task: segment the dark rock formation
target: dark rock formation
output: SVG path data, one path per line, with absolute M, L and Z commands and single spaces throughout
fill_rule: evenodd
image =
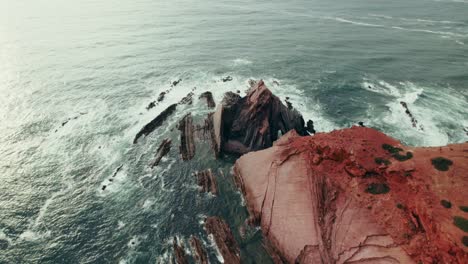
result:
M 175 81 L 174 80 L 171 84 L 171 87 L 174 87 L 178 85 L 182 80 L 183 79 L 179 79 Z
M 300 113 L 283 105 L 280 99 L 271 93 L 262 80 L 253 85 L 246 96 L 242 98 L 240 95 L 230 92 L 226 93 L 222 102 L 218 107 L 214 115 L 213 120 L 216 140 L 218 144 L 218 151 L 237 154 L 241 154 L 270 147 L 278 137 L 279 133 L 284 134 L 290 130 L 294 129 L 301 135 L 308 135 L 304 126 L 304 121 Z
M 316 130 L 314 128 L 314 124 L 312 120 L 308 120 L 307 123 L 306 129 L 309 133 L 314 134 L 316 133 Z
M 367 127 L 363 124 L 365 123 L 361 121 L 357 123 L 359 124 L 358 125 L 362 127 Z
M 179 244 L 176 237 L 174 237 L 173 243 L 173 247 L 175 259 L 176 264 L 188 264 L 188 262 L 187 258 L 185 254 L 184 247 L 180 245 Z
M 464 242 L 468 228 L 468 218 L 464 212 L 455 208 L 465 205 L 468 200 L 468 193 L 463 191 L 468 188 L 468 143 L 428 148 L 407 147 L 382 133 L 370 128 L 354 127 L 327 133 L 319 133 L 312 137 L 300 137 L 295 131 L 291 131 L 278 140 L 272 148 L 243 155 L 236 163 L 234 171 L 236 183 L 243 193 L 251 218 L 250 222 L 259 224 L 266 239 L 278 259 L 291 263 L 466 263 L 468 249 Z M 450 166 L 439 169 L 430 162 L 440 157 L 451 161 Z M 412 158 L 402 160 L 394 154 L 411 153 Z
M 213 96 L 211 92 L 207 91 L 207 92 L 202 93 L 199 98 L 201 99 L 205 99 L 207 103 L 207 106 L 210 108 L 214 108 L 216 105 L 214 101 Z
M 169 139 L 164 139 L 163 141 L 158 148 L 155 157 L 154 161 L 151 163 L 150 167 L 153 168 L 156 166 L 158 166 L 162 158 L 170 151 L 171 147 L 171 140 Z
M 179 104 L 186 104 L 191 105 L 193 101 L 193 97 L 194 93 L 192 92 L 189 93 L 179 101 Z
M 234 79 L 230 76 L 227 76 L 221 79 L 223 80 L 221 81 L 226 82 L 231 81 Z
M 156 101 L 151 101 L 153 102 L 150 102 L 146 108 L 148 110 L 149 110 L 155 107 L 156 105 Z
M 194 257 L 196 263 L 201 264 L 207 264 L 209 263 L 208 259 L 207 254 L 201 242 L 196 236 L 192 236 L 190 239 L 190 243 Z
M 194 157 L 195 153 L 194 134 L 193 118 L 192 117 L 190 113 L 183 117 L 183 118 L 179 123 L 178 128 L 181 132 L 180 139 L 180 146 L 179 148 L 181 156 L 184 161 L 190 160 Z
M 224 260 L 225 264 L 240 264 L 240 250 L 238 245 L 229 227 L 226 222 L 218 217 L 208 217 L 205 222 L 205 228 L 208 235 L 213 235 L 214 240 Z
M 198 171 L 193 174 L 197 177 L 197 184 L 201 187 L 200 191 L 203 192 L 211 192 L 212 194 L 217 195 L 218 193 L 216 179 L 213 174 L 210 168 L 209 170 Z
M 162 112 L 154 119 L 140 130 L 135 137 L 133 144 L 136 144 L 138 140 L 142 135 L 146 136 L 162 125 L 165 120 L 176 111 L 177 104 L 172 104 Z
M 416 119 L 410 111 L 406 102 L 402 101 L 400 103 L 403 107 L 404 109 L 405 107 L 405 113 L 410 117 L 412 125 L 415 128 L 417 128 L 417 125 L 418 123 Z M 421 128 L 419 129 L 424 130 L 422 126 L 419 127 Z
M 164 100 L 165 96 L 168 92 L 169 91 L 164 91 L 160 93 L 157 99 L 157 102 L 162 102 Z

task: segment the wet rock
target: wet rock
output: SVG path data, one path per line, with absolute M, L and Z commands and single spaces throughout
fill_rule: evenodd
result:
M 308 135 L 304 125 L 304 121 L 300 113 L 283 105 L 280 99 L 271 93 L 271 92 L 265 85 L 263 81 L 259 81 L 250 89 L 248 94 L 244 97 L 231 92 L 226 93 L 222 102 L 217 108 L 213 120 L 215 133 L 220 152 L 239 154 L 243 154 L 250 151 L 254 151 L 272 146 L 273 142 L 278 139 L 279 133 L 284 134 L 293 129 L 297 131 L 300 135 Z
M 367 127 L 363 124 L 365 123 L 361 121 L 357 123 L 359 124 L 358 125 L 362 127 Z
M 226 264 L 240 264 L 240 250 L 238 245 L 229 227 L 226 222 L 218 217 L 208 217 L 205 222 L 205 228 L 208 235 L 213 235 L 214 240 Z
M 227 76 L 221 79 L 223 80 L 221 81 L 226 82 L 231 81 L 234 79 L 230 76 Z
M 273 80 L 273 84 L 277 86 L 281 86 L 280 85 L 279 81 L 275 80 Z
M 177 104 L 172 104 L 162 112 L 154 119 L 140 130 L 135 137 L 133 144 L 136 144 L 138 140 L 142 135 L 146 136 L 162 125 L 165 120 L 176 111 Z
M 174 249 L 175 260 L 176 264 L 188 264 L 188 262 L 187 258 L 185 254 L 184 248 L 181 244 L 180 246 L 176 237 L 174 237 L 173 242 L 173 251 Z
M 170 151 L 171 147 L 171 140 L 167 138 L 163 140 L 163 141 L 158 148 L 155 157 L 154 161 L 151 163 L 150 167 L 153 168 L 156 166 L 158 166 L 162 158 Z
M 196 263 L 201 264 L 207 264 L 209 263 L 206 251 L 203 246 L 201 242 L 196 236 L 192 236 L 190 239 L 190 243 L 194 257 Z
M 146 108 L 148 110 L 149 110 L 155 107 L 156 105 L 156 101 L 151 101 L 153 102 L 150 102 Z
M 180 138 L 180 146 L 179 148 L 181 156 L 184 161 L 190 160 L 194 157 L 195 153 L 194 134 L 193 118 L 192 117 L 190 113 L 189 113 L 179 122 L 178 129 L 181 133 Z
M 193 101 L 193 97 L 194 93 L 192 92 L 189 93 L 179 101 L 179 104 L 186 104 L 191 105 Z
M 314 128 L 314 124 L 312 120 L 308 120 L 307 122 L 306 129 L 309 133 L 314 134 L 316 133 L 316 130 Z
M 179 79 L 175 81 L 174 80 L 171 84 L 171 87 L 174 87 L 178 85 L 182 80 L 183 79 Z
M 207 103 L 207 106 L 210 108 L 214 108 L 216 105 L 214 101 L 213 96 L 211 92 L 207 91 L 207 92 L 202 93 L 199 98 L 201 99 L 205 99 Z
M 157 99 L 157 102 L 162 102 L 164 100 L 165 96 L 167 93 L 167 91 L 164 91 L 160 93 Z
M 203 192 L 211 192 L 212 194 L 217 195 L 218 193 L 216 179 L 213 174 L 210 168 L 207 170 L 199 171 L 194 173 L 197 179 L 197 184 L 201 187 L 200 191 Z
M 412 125 L 415 128 L 417 128 L 418 121 L 416 119 L 410 111 L 406 102 L 402 101 L 400 101 L 400 103 L 403 107 L 404 109 L 405 107 L 405 113 L 410 117 Z M 421 128 L 419 129 L 424 130 L 422 126 L 419 127 Z
M 468 143 L 450 145 L 445 147 L 408 147 L 374 129 L 356 126 L 349 129 L 336 130 L 329 133 L 319 133 L 312 137 L 301 137 L 292 130 L 276 141 L 273 147 L 243 155 L 236 163 L 234 169 L 235 182 L 243 194 L 250 217 L 249 222 L 259 224 L 265 239 L 271 245 L 276 259 L 289 263 L 464 263 L 468 256 L 462 240 L 468 227 L 468 220 L 456 206 L 464 205 L 468 199 L 468 194 L 460 190 L 468 189 L 468 168 L 467 155 Z M 376 157 L 387 160 L 397 153 L 414 153 L 413 158 L 402 162 L 394 162 L 387 167 L 375 162 Z M 430 161 L 440 156 L 452 161 L 449 170 L 438 170 Z

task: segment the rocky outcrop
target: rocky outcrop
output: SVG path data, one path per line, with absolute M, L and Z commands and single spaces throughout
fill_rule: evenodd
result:
M 442 147 L 420 148 L 408 147 L 376 130 L 362 126 L 326 133 L 319 133 L 312 137 L 301 137 L 293 130 L 279 139 L 273 147 L 244 155 L 237 161 L 234 169 L 236 182 L 244 195 L 251 218 L 249 222 L 259 224 L 276 260 L 291 263 L 464 263 L 468 257 L 468 213 L 460 208 L 467 208 L 468 195 L 465 191 L 468 187 L 468 143 Z
M 412 125 L 415 128 L 417 128 L 418 124 L 418 122 L 409 109 L 409 108 L 406 102 L 402 101 L 400 101 L 400 103 L 405 110 L 405 113 L 410 117 Z M 422 130 L 424 130 L 422 126 L 420 126 L 418 127 Z
M 190 239 L 190 243 L 195 261 L 196 263 L 201 264 L 207 264 L 209 263 L 206 251 L 203 246 L 201 242 L 196 236 L 192 236 Z
M 213 118 L 215 137 L 218 145 L 217 148 L 218 152 L 224 152 L 237 154 L 241 154 L 270 147 L 278 137 L 279 133 L 284 134 L 293 129 L 301 135 L 307 135 L 303 118 L 300 113 L 293 109 L 288 109 L 265 85 L 263 81 L 252 82 L 252 86 L 247 95 L 243 97 L 235 93 L 230 92 L 226 93 L 222 102 L 218 107 Z
M 216 180 L 210 168 L 206 170 L 200 171 L 195 172 L 194 175 L 197 179 L 197 183 L 200 187 L 200 191 L 203 192 L 210 192 L 215 195 L 219 194 L 218 193 L 218 190 Z
M 141 136 L 146 136 L 162 125 L 165 120 L 176 111 L 177 104 L 172 104 L 162 112 L 155 118 L 149 123 L 144 126 L 136 135 L 134 139 L 133 144 L 136 144 L 138 140 Z
M 211 92 L 207 91 L 207 92 L 202 93 L 199 98 L 200 99 L 204 99 L 206 102 L 208 107 L 210 108 L 214 108 L 216 105 Z
M 183 117 L 183 119 L 179 122 L 178 127 L 178 131 L 179 129 L 181 133 L 180 136 L 180 146 L 179 148 L 181 156 L 184 161 L 190 160 L 194 157 L 195 153 L 194 132 L 193 119 L 191 114 L 190 113 Z
M 170 151 L 171 147 L 171 142 L 173 142 L 169 139 L 164 139 L 163 141 L 158 148 L 156 153 L 155 158 L 151 163 L 150 167 L 153 168 L 156 166 L 158 166 L 162 158 Z
M 238 245 L 229 227 L 226 222 L 218 217 L 208 217 L 205 222 L 205 228 L 208 235 L 212 235 L 218 249 L 220 253 L 224 260 L 225 264 L 240 264 L 240 250 Z
M 174 237 L 173 240 L 173 247 L 175 259 L 175 263 L 178 264 L 188 264 L 188 262 L 187 258 L 185 254 L 184 247 L 180 245 L 179 245 L 178 241 L 176 237 Z

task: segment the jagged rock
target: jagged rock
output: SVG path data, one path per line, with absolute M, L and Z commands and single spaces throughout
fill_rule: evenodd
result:
M 237 154 L 242 154 L 270 147 L 277 138 L 279 133 L 284 134 L 290 130 L 294 129 L 301 135 L 308 135 L 304 126 L 304 121 L 300 113 L 283 105 L 280 99 L 271 93 L 262 80 L 253 85 L 247 94 L 243 99 L 240 95 L 230 92 L 226 93 L 222 102 L 217 108 L 213 120 L 216 140 L 218 141 L 218 151 Z
M 174 80 L 171 84 L 171 87 L 174 87 L 178 85 L 182 80 L 183 79 L 179 79 L 175 81 Z
M 164 91 L 160 93 L 157 99 L 157 102 L 162 102 L 164 100 L 165 96 L 166 95 L 168 91 Z
M 218 217 L 208 217 L 205 222 L 205 228 L 208 235 L 213 235 L 214 240 L 224 260 L 225 264 L 240 264 L 240 250 L 238 245 L 229 227 L 226 222 Z
M 358 125 L 362 127 L 367 127 L 363 124 L 365 123 L 361 121 L 357 123 L 359 124 Z
M 218 193 L 216 179 L 213 174 L 210 168 L 207 170 L 199 171 L 194 173 L 194 174 L 197 178 L 197 184 L 201 187 L 200 191 L 205 192 L 210 192 L 215 195 L 219 194 Z
M 417 123 L 418 123 L 416 119 L 410 111 L 406 102 L 402 101 L 400 103 L 403 107 L 404 109 L 405 107 L 405 113 L 410 117 L 412 125 L 415 128 L 417 128 Z M 422 126 L 419 127 L 421 128 L 419 129 L 424 130 Z
M 163 141 L 158 148 L 155 157 L 154 161 L 151 163 L 150 167 L 153 168 L 156 166 L 158 166 L 162 158 L 170 151 L 171 147 L 171 140 L 169 139 L 164 139 Z
M 179 104 L 186 104 L 191 105 L 193 101 L 193 97 L 194 93 L 193 92 L 189 92 L 188 94 L 179 101 Z
M 468 203 L 468 193 L 464 192 L 468 187 L 468 143 L 428 148 L 408 147 L 374 129 L 356 126 L 349 129 L 338 130 L 328 133 L 319 133 L 312 137 L 300 137 L 295 131 L 291 131 L 276 141 L 273 147 L 244 155 L 237 161 L 234 169 L 236 182 L 244 196 L 248 210 L 252 218 L 249 222 L 259 224 L 265 238 L 280 258 L 289 263 L 466 263 L 468 248 L 464 243 L 468 220 L 464 211 L 453 209 Z M 394 153 L 412 153 L 411 158 L 402 160 Z M 451 202 L 451 210 L 444 205 L 443 200 Z M 435 162 L 438 158 L 444 160 L 443 164 Z M 450 161 L 450 166 L 441 168 L 446 164 Z
M 209 263 L 206 251 L 203 246 L 201 242 L 196 236 L 192 236 L 190 239 L 190 243 L 194 257 L 196 263 L 201 264 L 207 264 Z
M 213 96 L 211 92 L 207 91 L 207 92 L 202 93 L 199 98 L 201 99 L 205 99 L 207 103 L 207 106 L 210 108 L 214 108 L 216 105 L 214 101 Z
M 162 112 L 154 119 L 140 130 L 135 137 L 133 144 L 136 144 L 138 140 L 142 135 L 146 136 L 162 125 L 163 122 L 171 115 L 175 112 L 177 105 L 178 104 L 172 104 Z
M 227 76 L 221 79 L 223 80 L 221 81 L 226 82 L 231 81 L 234 79 L 230 76 Z
M 312 120 L 308 120 L 307 122 L 306 129 L 309 133 L 314 134 L 316 133 L 316 130 L 314 128 L 314 124 Z
M 153 102 L 150 102 L 146 108 L 148 110 L 149 110 L 155 107 L 156 105 L 156 101 L 151 101 Z
M 178 128 L 181 132 L 180 139 L 180 146 L 179 148 L 181 156 L 184 161 L 190 160 L 194 157 L 195 153 L 194 135 L 194 131 L 193 120 L 192 116 L 190 113 L 183 117 L 183 118 L 179 123 Z
M 176 264 L 188 264 L 188 262 L 187 258 L 185 254 L 184 247 L 180 245 L 179 245 L 178 241 L 176 237 L 174 237 L 173 242 L 173 247 L 175 258 L 175 260 Z

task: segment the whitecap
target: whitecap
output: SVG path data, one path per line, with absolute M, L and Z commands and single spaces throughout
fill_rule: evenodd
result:
M 253 63 L 253 62 L 247 59 L 239 58 L 235 59 L 234 58 L 233 63 L 236 67 L 237 66 L 249 65 Z

